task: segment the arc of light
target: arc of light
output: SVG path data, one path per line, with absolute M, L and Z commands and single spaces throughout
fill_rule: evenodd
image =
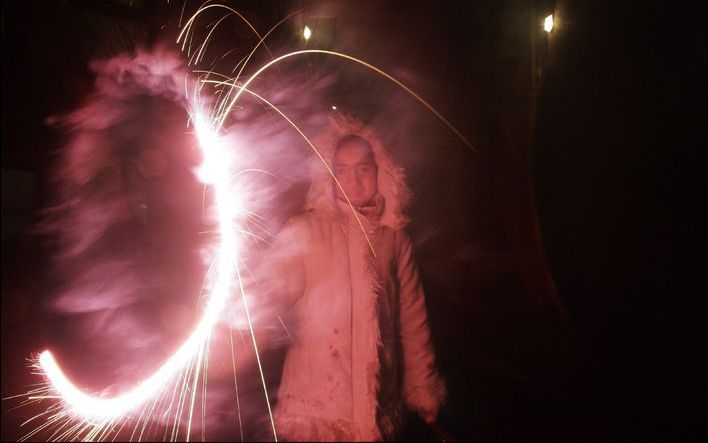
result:
M 379 68 L 353 56 L 333 51 L 325 50 L 313 49 L 311 50 L 303 50 L 291 52 L 283 55 L 267 63 L 260 68 L 243 84 L 243 88 L 238 91 L 236 95 L 231 101 L 227 109 L 231 109 L 235 105 L 243 90 L 249 86 L 261 73 L 275 64 L 283 60 L 294 56 L 311 53 L 331 55 L 355 62 L 376 72 L 391 81 L 411 95 L 429 110 L 460 138 L 460 140 L 474 152 L 477 152 L 469 140 L 458 130 L 439 112 L 425 100 L 407 86 L 397 79 Z M 226 113 L 224 113 L 221 118 L 217 126 L 218 130 L 222 127 L 226 118 Z
M 259 36 L 260 40 L 246 57 L 238 64 L 234 70 L 241 64 L 239 71 L 233 79 L 233 86 L 235 86 L 242 73 L 246 66 L 261 44 L 263 44 L 271 57 L 273 59 L 273 55 L 265 44 L 265 41 L 270 34 L 274 31 L 283 23 L 302 10 L 297 10 L 286 16 L 277 23 L 262 37 Z M 220 109 L 219 113 L 227 114 L 230 107 L 224 107 L 224 103 L 228 102 L 228 97 L 233 89 L 231 89 L 228 95 L 221 102 L 219 108 Z
M 218 20 L 216 24 L 212 28 L 197 52 L 193 55 L 188 64 L 192 64 L 191 61 L 195 59 L 197 60 L 193 63 L 196 65 L 201 60 L 202 60 L 208 43 L 211 36 L 221 22 L 228 18 L 228 15 L 225 16 Z
M 39 363 L 53 387 L 72 411 L 84 417 L 109 420 L 123 416 L 163 390 L 174 374 L 186 365 L 193 356 L 195 351 L 205 342 L 224 308 L 234 285 L 233 273 L 238 253 L 238 246 L 231 225 L 237 213 L 237 208 L 228 201 L 228 173 L 222 162 L 218 162 L 219 146 L 215 133 L 198 117 L 195 121 L 195 127 L 206 161 L 212 165 L 222 165 L 222 167 L 210 169 L 210 181 L 214 184 L 216 204 L 218 209 L 220 233 L 220 247 L 217 254 L 217 278 L 212 289 L 204 314 L 191 334 L 173 355 L 151 376 L 126 393 L 113 398 L 105 398 L 84 393 L 69 380 L 61 369 L 50 351 L 46 350 L 40 354 Z
M 175 42 L 179 43 L 183 36 L 185 37 L 181 50 L 184 51 L 186 44 L 186 38 L 185 34 L 188 33 L 197 17 L 206 10 L 214 7 L 227 9 L 228 10 L 243 20 L 255 34 L 258 38 L 262 38 L 258 32 L 246 18 L 237 11 L 227 6 L 219 4 L 211 4 L 213 5 L 202 6 L 191 16 L 178 36 L 177 41 Z
M 182 38 L 185 37 L 181 48 L 183 52 L 186 45 L 186 36 L 193 25 L 197 17 L 206 10 L 214 7 L 226 9 L 246 23 L 248 26 L 259 39 L 258 43 L 251 54 L 263 43 L 266 50 L 272 58 L 273 56 L 269 48 L 264 43 L 265 38 L 276 28 L 283 22 L 301 10 L 293 12 L 282 20 L 271 29 L 265 36 L 261 36 L 249 21 L 240 13 L 234 9 L 225 5 L 217 4 L 213 4 L 200 7 L 189 19 L 182 30 L 179 34 L 176 43 L 179 43 Z M 205 40 L 205 41 L 201 48 L 203 50 L 209 38 L 213 31 L 226 16 L 225 15 L 214 27 Z

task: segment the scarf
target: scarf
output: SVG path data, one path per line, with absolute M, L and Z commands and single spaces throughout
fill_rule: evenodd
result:
M 372 228 L 374 229 L 379 226 L 385 207 L 385 199 L 381 194 L 377 192 L 368 205 L 359 207 L 354 206 L 354 208 L 359 214 L 365 217 L 359 217 L 368 231 Z M 353 217 L 354 214 L 351 213 L 351 208 L 347 202 L 337 199 L 337 205 L 340 211 L 345 214 Z

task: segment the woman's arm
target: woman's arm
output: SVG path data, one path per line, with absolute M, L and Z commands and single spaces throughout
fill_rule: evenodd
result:
M 435 367 L 435 357 L 431 340 L 424 294 L 413 255 L 411 242 L 404 233 L 399 233 L 397 249 L 398 278 L 400 286 L 400 320 L 401 328 L 400 335 L 403 347 L 404 361 L 404 395 L 407 406 L 413 410 L 418 412 L 422 419 L 429 423 L 434 422 L 446 396 L 446 386 Z

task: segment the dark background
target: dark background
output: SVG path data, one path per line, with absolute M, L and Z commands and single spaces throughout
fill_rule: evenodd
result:
M 467 2 L 375 2 L 342 8 L 346 15 L 319 23 L 331 34 L 320 44 L 347 49 L 381 67 L 404 67 L 417 73 L 416 90 L 438 107 L 476 146 L 474 154 L 443 129 L 420 133 L 421 146 L 434 146 L 406 164 L 415 199 L 410 229 L 428 296 L 432 328 L 442 370 L 449 382 L 450 398 L 440 418 L 441 427 L 458 439 L 705 440 L 705 138 L 706 14 L 704 2 L 612 2 L 473 1 Z M 158 1 L 82 1 L 2 2 L 2 397 L 22 392 L 33 380 L 25 366 L 25 357 L 43 346 L 42 301 L 53 294 L 46 272 L 50 250 L 32 228 L 52 194 L 47 175 L 62 137 L 44 124 L 45 117 L 74 108 L 92 89 L 88 61 L 113 55 L 163 39 L 174 30 L 176 5 Z M 296 7 L 315 7 L 317 3 L 261 2 L 233 2 L 263 32 Z M 18 439 L 18 426 L 26 417 L 3 402 L 2 439 Z M 407 431 L 408 438 L 431 438 L 430 431 L 414 421 Z M 541 29 L 544 16 L 554 12 L 557 26 L 549 35 Z

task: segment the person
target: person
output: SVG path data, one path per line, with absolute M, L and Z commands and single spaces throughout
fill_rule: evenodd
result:
M 270 285 L 271 302 L 284 316 L 284 324 L 292 340 L 284 362 L 274 415 L 278 437 L 290 441 L 380 440 L 394 438 L 403 428 L 408 408 L 432 425 L 446 396 L 445 382 L 436 369 L 427 316 L 424 293 L 414 260 L 411 242 L 403 230 L 408 221 L 403 212 L 411 197 L 402 169 L 394 164 L 374 132 L 351 118 L 341 116 L 334 119 L 316 144 L 334 175 L 320 162 L 316 165 L 303 212 L 288 221 L 267 253 L 271 276 L 264 285 Z

